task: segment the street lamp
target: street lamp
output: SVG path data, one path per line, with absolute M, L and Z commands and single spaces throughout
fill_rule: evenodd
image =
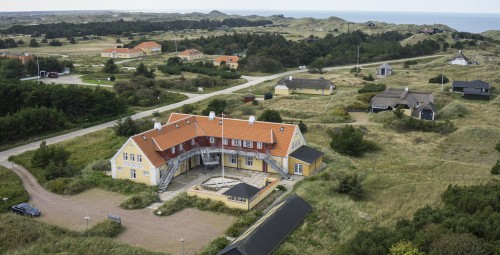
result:
M 3 198 L 3 200 L 5 205 L 5 209 L 7 212 L 7 202 L 8 198 L 6 197 Z
M 180 239 L 181 245 L 181 253 L 179 254 L 184 255 L 184 242 L 185 240 L 184 239 Z
M 85 216 L 84 219 L 86 222 L 86 228 L 88 231 L 88 225 L 90 217 L 89 216 Z

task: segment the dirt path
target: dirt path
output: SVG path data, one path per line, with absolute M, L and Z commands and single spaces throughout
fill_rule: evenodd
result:
M 234 217 L 191 209 L 187 209 L 167 217 L 154 216 L 151 209 L 131 210 L 120 209 L 119 204 L 126 198 L 122 195 L 97 189 L 89 190 L 73 196 L 63 196 L 49 192 L 39 185 L 35 177 L 22 166 L 14 165 L 14 172 L 20 176 L 24 186 L 30 195 L 30 202 L 42 211 L 41 220 L 53 224 L 75 230 L 81 231 L 86 229 L 85 216 L 90 216 L 89 227 L 107 218 L 109 213 L 121 216 L 122 223 L 126 228 L 125 232 L 118 236 L 117 240 L 121 242 L 155 251 L 167 252 L 176 255 L 181 249 L 179 239 L 184 239 L 185 254 L 193 254 L 201 249 L 215 238 L 222 235 L 224 230 L 234 221 Z M 3 162 L 2 165 L 8 168 L 12 168 L 12 164 Z

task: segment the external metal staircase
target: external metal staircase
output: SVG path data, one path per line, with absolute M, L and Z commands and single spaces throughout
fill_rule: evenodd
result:
M 285 178 L 288 179 L 290 179 L 290 177 L 287 171 L 286 171 L 274 160 L 269 156 L 263 158 L 264 162 L 265 162 L 274 169 L 281 175 Z
M 201 155 L 202 160 L 204 165 L 208 167 L 213 167 L 219 165 L 220 158 L 214 154 L 222 153 L 222 147 L 196 147 L 170 160 L 166 163 L 168 165 L 166 170 L 161 170 L 161 177 L 159 187 L 159 192 L 164 192 L 168 186 L 175 174 L 179 169 L 181 162 L 194 156 Z M 290 177 L 287 171 L 280 166 L 276 161 L 271 158 L 269 154 L 261 153 L 253 151 L 240 150 L 228 149 L 224 149 L 224 154 L 254 157 L 267 163 L 270 167 L 274 169 L 282 176 L 287 179 L 291 178 Z

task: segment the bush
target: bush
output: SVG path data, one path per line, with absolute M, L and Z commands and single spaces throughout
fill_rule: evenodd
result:
M 303 122 L 301 119 L 298 125 L 298 126 L 300 130 L 303 134 L 307 132 L 307 128 L 308 129 L 306 124 L 304 123 Z
M 375 80 L 371 73 L 367 76 L 365 76 L 364 75 L 363 80 L 368 81 L 374 81 Z
M 227 238 L 223 237 L 218 237 L 209 243 L 201 252 L 197 253 L 197 255 L 213 255 L 217 254 L 228 245 L 229 245 L 230 241 Z
M 410 241 L 401 241 L 391 246 L 389 255 L 424 255 L 426 254 L 418 250 L 418 248 L 413 245 Z
M 331 140 L 330 145 L 333 150 L 339 153 L 351 156 L 360 156 L 367 152 L 372 151 L 377 149 L 377 145 L 372 142 L 369 142 L 363 139 L 364 134 L 359 128 L 355 128 L 350 125 L 346 125 L 342 128 L 337 130 L 330 131 Z
M 197 108 L 194 105 L 190 104 L 184 104 L 181 108 L 181 112 L 185 114 L 190 114 Z
M 115 132 L 116 135 L 120 136 L 129 137 L 138 133 L 138 125 L 130 116 L 124 119 L 118 119 L 115 124 L 113 128 Z
M 332 116 L 334 117 L 336 121 L 341 122 L 343 122 L 351 119 L 351 117 L 346 108 L 340 107 L 335 107 L 332 112 Z
M 356 96 L 356 99 L 364 103 L 371 103 L 371 99 L 376 95 L 380 93 L 377 92 L 364 92 L 366 93 L 362 93 Z
M 227 101 L 222 99 L 212 99 L 209 103 L 207 107 L 202 111 L 202 115 L 208 116 L 211 111 L 214 111 L 216 115 L 220 116 L 223 111 L 224 113 L 226 106 L 227 108 Z
M 259 105 L 257 104 L 259 104 L 257 100 L 253 100 L 252 103 L 252 105 L 257 106 Z
M 89 183 L 84 180 L 80 178 L 58 178 L 56 179 L 50 180 L 44 184 L 45 188 L 50 191 L 54 193 L 66 195 L 72 195 L 77 194 L 86 190 L 90 188 L 91 186 Z
M 253 210 L 248 212 L 242 216 L 228 228 L 226 229 L 225 234 L 231 237 L 236 237 L 240 235 L 251 225 L 260 217 L 262 216 L 262 212 Z
M 267 92 L 264 96 L 264 100 L 268 100 L 273 98 L 273 96 L 272 92 Z
M 258 117 L 258 121 L 262 121 L 278 123 L 282 123 L 283 120 L 282 119 L 280 115 L 279 111 L 271 109 L 267 109 Z
M 45 141 L 42 141 L 39 148 L 35 151 L 31 159 L 32 166 L 37 167 L 47 167 L 51 163 L 57 165 L 66 166 L 70 153 L 62 147 L 58 146 L 47 146 Z
M 334 190 L 338 193 L 345 194 L 349 195 L 352 199 L 357 200 L 359 200 L 363 198 L 364 194 L 361 177 L 360 179 L 356 174 L 352 175 L 345 175 L 340 178 L 340 183 L 338 187 Z
M 429 255 L 451 255 L 464 254 L 485 255 L 489 255 L 493 253 L 484 245 L 480 239 L 473 235 L 468 233 L 454 233 L 450 234 L 446 234 L 437 240 L 432 243 Z
M 451 103 L 447 105 L 439 112 L 438 116 L 445 119 L 450 119 L 461 118 L 467 115 L 469 111 L 468 110 L 463 104 L 456 102 L 451 102 Z
M 395 119 L 385 125 L 386 126 L 394 129 L 399 132 L 419 131 L 426 132 L 433 132 L 443 134 L 448 134 L 453 132 L 457 129 L 451 121 L 447 120 L 443 122 L 422 120 L 410 117 L 403 116 L 403 117 L 399 119 Z
M 386 90 L 386 85 L 384 84 L 366 83 L 362 88 L 358 90 L 358 92 L 359 94 L 373 92 L 380 92 Z
M 445 84 L 449 82 L 449 79 L 445 76 L 441 74 L 438 75 L 434 77 L 429 79 L 429 83 L 442 84 L 442 83 Z
M 141 209 L 146 207 L 150 205 L 159 200 L 159 197 L 157 193 L 153 192 L 154 193 L 148 192 L 140 192 L 142 193 L 132 195 L 128 198 L 122 203 L 119 206 L 125 209 Z
M 246 106 L 241 107 L 241 111 L 243 115 L 255 115 L 255 111 L 256 112 L 254 107 L 248 105 L 244 105 Z
M 411 64 L 412 65 L 415 65 L 419 63 L 415 60 L 407 60 L 409 61 L 405 61 L 404 64 L 404 68 L 409 68 Z
M 115 237 L 117 236 L 124 231 L 124 227 L 119 223 L 108 219 L 98 223 L 90 229 L 84 233 L 87 236 L 91 236 L 110 237 Z
M 491 174 L 496 175 L 500 174 L 500 161 L 498 160 L 497 160 L 495 165 L 493 166 L 491 170 Z

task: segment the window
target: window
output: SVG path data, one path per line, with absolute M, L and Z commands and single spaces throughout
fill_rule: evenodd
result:
M 191 139 L 191 145 L 195 145 L 195 139 L 193 139 L 195 138 Z
M 171 153 L 174 154 L 175 154 L 175 146 L 171 148 Z
M 131 169 L 130 171 L 131 175 L 131 179 L 136 179 L 136 170 L 135 169 Z
M 118 172 L 119 171 L 122 171 L 123 168 L 121 167 L 117 167 Z
M 253 158 L 251 157 L 246 157 L 246 158 L 245 162 L 246 166 L 253 166 Z
M 149 176 L 149 171 L 143 171 L 143 175 L 145 176 Z
M 135 161 L 135 155 L 131 153 L 130 156 L 130 161 Z
M 259 142 L 257 142 L 257 149 L 262 149 L 263 145 L 263 143 Z
M 223 138 L 223 143 L 224 145 L 228 145 L 228 138 Z
M 232 146 L 236 146 L 241 147 L 241 140 L 237 139 L 232 139 Z
M 294 168 L 294 173 L 300 175 L 304 174 L 303 173 L 303 165 L 298 163 L 295 163 Z
M 128 160 L 128 153 L 123 153 L 123 160 Z
M 182 151 L 183 149 L 183 144 L 179 144 L 179 151 Z
M 253 146 L 253 142 L 251 141 L 243 141 L 243 147 L 252 148 Z
M 137 155 L 137 162 L 142 162 L 142 155 Z
M 235 155 L 231 155 L 230 159 L 230 163 L 233 164 L 237 164 L 237 156 Z
M 215 143 L 215 138 L 211 136 L 212 137 L 209 137 L 210 144 L 211 143 Z

